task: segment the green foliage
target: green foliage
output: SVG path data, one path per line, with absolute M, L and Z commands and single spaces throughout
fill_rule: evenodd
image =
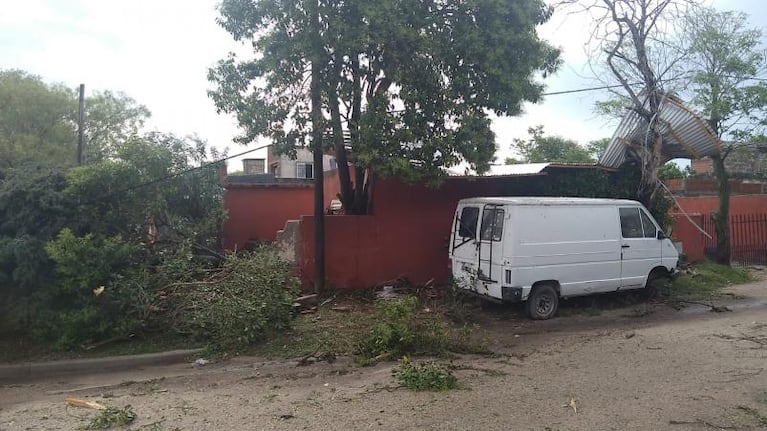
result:
M 693 93 L 692 101 L 719 136 L 727 135 L 743 141 L 764 130 L 767 120 L 767 83 L 753 80 L 767 70 L 767 57 L 762 46 L 762 29 L 748 27 L 748 16 L 744 13 L 728 11 L 719 11 L 713 8 L 701 7 L 692 10 L 686 17 L 686 35 L 691 44 L 685 58 L 684 66 L 692 75 L 689 90 Z
M 86 342 L 117 336 L 125 336 L 137 327 L 139 323 L 133 310 L 137 305 L 143 286 L 129 285 L 117 282 L 116 275 L 128 267 L 140 252 L 140 247 L 124 242 L 120 236 L 96 240 L 91 234 L 78 238 L 68 229 L 64 229 L 55 239 L 47 244 L 45 249 L 49 256 L 56 264 L 57 282 L 34 294 L 35 311 L 32 324 L 34 332 L 41 338 L 52 340 L 56 350 L 67 350 Z
M 40 77 L 18 70 L 0 70 L 0 151 L 0 169 L 16 166 L 20 163 L 31 162 L 60 167 L 72 166 L 76 160 L 78 101 L 78 92 L 61 84 L 47 84 Z M 113 147 L 135 137 L 150 114 L 146 107 L 124 94 L 107 91 L 97 92 L 85 99 L 85 125 L 89 160 L 102 160 L 111 156 Z
M 277 332 L 289 328 L 292 320 L 292 306 L 299 283 L 292 275 L 292 268 L 272 247 L 263 246 L 250 253 L 228 256 L 220 269 L 206 279 L 185 283 L 172 283 L 166 288 L 169 303 L 163 305 L 172 311 L 165 316 L 170 320 L 166 323 L 180 332 L 189 334 L 208 343 L 211 348 L 232 351 L 241 351 Z
M 97 91 L 85 100 L 85 125 L 87 133 L 88 162 L 94 162 L 101 161 L 115 156 L 120 146 L 137 138 L 140 134 L 140 129 L 151 115 L 150 111 L 145 106 L 138 104 L 135 100 L 123 93 L 116 93 L 109 91 Z
M 418 364 L 410 361 L 408 357 L 403 357 L 399 365 L 395 368 L 394 373 L 400 385 L 412 390 L 423 391 L 425 390 L 442 392 L 458 388 L 458 381 L 450 369 L 444 366 L 431 362 L 427 362 Z
M 447 329 L 443 322 L 433 319 L 419 319 L 416 314 L 417 298 L 410 296 L 388 301 L 381 301 L 376 304 L 376 319 L 378 323 L 365 334 L 359 341 L 357 347 L 357 362 L 363 365 L 371 364 L 383 360 L 410 355 L 443 355 L 448 351 L 449 343 Z
M 442 175 L 442 169 L 466 161 L 477 171 L 486 171 L 495 154 L 495 137 L 490 128 L 489 114 L 519 115 L 523 101 L 539 101 L 544 87 L 534 79 L 538 73 L 551 74 L 559 65 L 558 51 L 537 37 L 534 27 L 548 20 L 552 10 L 539 0 L 493 1 L 450 0 L 443 2 L 357 0 L 316 4 L 302 0 L 255 2 L 248 0 L 224 0 L 219 7 L 219 24 L 237 40 L 251 42 L 256 54 L 244 61 L 232 54 L 209 71 L 209 78 L 217 87 L 209 93 L 220 112 L 235 113 L 244 132 L 237 140 L 246 144 L 261 136 L 269 138 L 278 152 L 289 154 L 309 142 L 312 128 L 322 128 L 324 135 L 332 138 L 337 158 L 345 158 L 347 144 L 358 168 L 374 167 L 379 174 L 413 178 Z M 331 117 L 322 124 L 311 124 L 308 80 L 306 74 L 312 58 L 321 71 L 322 105 Z M 351 195 L 341 196 L 346 208 L 353 208 Z M 323 24 L 318 33 L 312 31 L 317 18 Z M 348 181 L 341 185 L 342 193 L 352 188 Z
M 637 185 L 642 177 L 638 167 L 627 163 L 619 171 L 613 172 L 592 169 L 586 170 L 570 170 L 563 172 L 553 172 L 545 176 L 516 178 L 508 183 L 504 190 L 504 196 L 537 196 L 605 198 L 637 200 Z M 670 221 L 668 211 L 674 203 L 662 193 L 658 192 L 654 197 L 653 206 L 649 208 L 654 218 L 663 226 L 669 226 Z
M 685 178 L 685 172 L 680 169 L 678 165 L 674 162 L 670 161 L 660 167 L 658 171 L 658 178 L 662 180 L 668 179 L 681 178 Z
M 593 159 L 593 160 L 597 161 L 601 158 L 610 142 L 611 138 L 604 138 L 592 141 L 587 145 L 587 150 Z
M 95 430 L 108 429 L 117 426 L 122 426 L 132 424 L 135 420 L 137 416 L 130 405 L 126 405 L 124 408 L 108 407 L 106 409 L 99 411 L 97 415 L 91 419 L 89 423 L 81 429 L 90 430 Z
M 76 159 L 76 135 L 74 126 L 77 112 L 77 98 L 75 92 L 59 84 L 49 85 L 43 82 L 41 78 L 19 70 L 0 70 L 0 170 L 15 166 L 22 162 L 38 160 L 52 165 L 65 166 L 73 164 Z
M 707 261 L 694 263 L 688 270 L 673 280 L 660 280 L 658 284 L 659 291 L 672 299 L 697 300 L 705 300 L 719 296 L 721 288 L 736 284 L 742 284 L 753 280 L 747 270 L 736 268 Z
M 592 152 L 598 150 L 595 148 L 584 148 L 574 141 L 557 136 L 544 136 L 543 125 L 528 128 L 529 140 L 524 140 L 515 138 L 512 145 L 512 149 L 519 153 L 523 158 L 522 163 L 529 163 L 552 162 L 571 163 L 592 163 L 597 160 L 592 156 Z
M 46 168 L 36 164 L 27 163 L 4 171 L 5 178 L 0 179 L 0 291 L 19 290 L 23 292 L 37 286 L 49 283 L 53 275 L 52 265 L 43 248 L 46 242 L 53 238 L 66 224 L 72 212 L 62 194 L 65 187 L 65 175 L 62 171 Z
M 143 138 L 135 138 L 114 148 L 115 155 L 107 160 L 72 169 L 67 176 L 66 197 L 76 203 L 76 231 L 107 235 L 119 234 L 138 242 L 164 243 L 191 239 L 197 244 L 216 248 L 225 216 L 222 202 L 223 190 L 218 181 L 217 165 L 211 165 L 183 175 L 176 175 L 199 166 L 218 156 L 216 152 L 208 149 L 205 143 L 195 138 L 181 138 L 171 135 L 152 133 Z M 150 228 L 156 232 L 155 238 L 148 238 Z

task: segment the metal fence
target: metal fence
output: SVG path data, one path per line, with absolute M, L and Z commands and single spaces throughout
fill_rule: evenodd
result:
M 738 266 L 767 265 L 767 213 L 737 214 L 730 217 L 730 233 L 731 263 Z M 704 240 L 704 251 L 707 257 L 713 258 L 716 254 L 716 236 L 713 219 L 714 214 L 710 214 L 708 217 L 704 217 L 702 227 L 711 237 Z

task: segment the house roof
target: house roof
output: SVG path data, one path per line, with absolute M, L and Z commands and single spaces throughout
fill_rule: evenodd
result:
M 721 151 L 722 145 L 718 137 L 699 115 L 694 112 L 679 99 L 671 95 L 663 96 L 654 129 L 664 137 L 661 151 L 665 161 L 675 158 L 699 158 L 716 154 Z M 613 168 L 619 167 L 626 159 L 627 150 L 632 146 L 644 145 L 647 138 L 645 123 L 644 119 L 634 110 L 628 110 L 620 123 L 599 162 L 600 165 Z M 645 99 L 646 106 L 649 99 Z

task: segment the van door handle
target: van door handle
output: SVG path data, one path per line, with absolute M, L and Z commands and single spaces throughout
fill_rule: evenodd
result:
M 624 244 L 620 246 L 622 247 L 620 248 L 630 248 L 630 245 Z

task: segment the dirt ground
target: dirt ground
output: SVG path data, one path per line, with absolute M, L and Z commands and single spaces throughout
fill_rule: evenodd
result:
M 51 379 L 29 383 L 0 386 L 0 430 L 56 430 L 81 428 L 94 413 L 89 410 L 65 407 L 64 397 L 83 398 L 116 407 L 131 406 L 138 416 L 130 430 L 292 430 L 296 429 L 467 430 L 670 430 L 767 429 L 767 281 L 729 288 L 737 298 L 726 303 L 732 311 L 716 313 L 695 305 L 678 312 L 664 305 L 642 305 L 610 310 L 594 316 L 575 313 L 544 322 L 528 321 L 498 310 L 487 311 L 482 324 L 494 356 L 461 356 L 443 362 L 452 364 L 463 388 L 445 393 L 414 392 L 398 387 L 392 375 L 393 362 L 360 369 L 348 359 L 297 367 L 295 361 L 264 361 L 257 358 L 242 358 L 200 366 L 188 364 L 121 373 L 107 373 Z

